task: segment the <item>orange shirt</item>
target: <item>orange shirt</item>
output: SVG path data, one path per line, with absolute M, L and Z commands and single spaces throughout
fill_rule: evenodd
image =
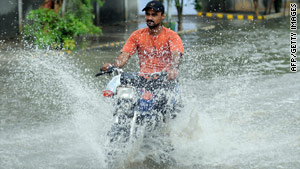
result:
M 132 55 L 138 50 L 139 64 L 141 73 L 149 73 L 160 72 L 163 70 L 168 70 L 171 65 L 171 52 L 176 51 L 180 52 L 180 53 L 184 54 L 184 49 L 180 38 L 177 33 L 167 28 L 163 27 L 162 31 L 159 35 L 155 36 L 151 36 L 148 31 L 149 28 L 145 28 L 137 30 L 138 31 L 133 32 L 127 41 L 122 50 L 122 52 L 126 52 Z

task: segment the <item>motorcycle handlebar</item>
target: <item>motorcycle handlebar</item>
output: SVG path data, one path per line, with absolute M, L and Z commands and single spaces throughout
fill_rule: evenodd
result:
M 114 67 L 115 66 L 109 66 L 107 70 L 103 71 L 105 70 L 102 70 L 102 68 L 100 68 L 100 72 L 95 75 L 95 77 L 96 77 L 106 74 L 110 74 L 114 72 L 122 72 L 122 69 Z
M 109 66 L 107 70 L 104 71 L 101 67 L 100 70 L 101 71 L 94 76 L 96 77 L 106 74 L 110 74 L 114 72 L 117 72 L 119 74 L 123 72 L 123 70 L 119 68 L 113 66 Z M 149 74 L 146 74 L 150 76 L 149 80 L 155 78 L 153 77 L 165 78 L 167 76 L 167 72 L 165 71 L 160 71 L 162 72 L 157 72 Z

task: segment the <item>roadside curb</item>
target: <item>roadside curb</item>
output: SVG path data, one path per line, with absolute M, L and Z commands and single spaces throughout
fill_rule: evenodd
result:
M 283 12 L 279 13 L 272 14 L 266 15 L 261 15 L 257 16 L 249 14 L 237 14 L 221 13 L 203 12 L 198 12 L 197 16 L 204 17 L 215 19 L 235 20 L 266 20 L 275 18 L 279 18 L 285 16 Z
M 241 14 L 230 14 L 220 13 L 204 12 L 198 12 L 198 16 L 202 17 L 213 18 L 222 19 L 231 20 L 235 19 L 240 20 L 255 20 L 253 19 L 262 20 L 263 18 L 264 17 L 260 15 L 260 16 L 249 15 Z

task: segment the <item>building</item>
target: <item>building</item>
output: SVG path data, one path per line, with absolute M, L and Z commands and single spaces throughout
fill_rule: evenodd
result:
M 14 38 L 18 36 L 20 31 L 22 30 L 22 24 L 23 24 L 27 14 L 34 9 L 38 9 L 42 4 L 44 0 L 0 0 L 0 39 Z M 101 25 L 100 24 L 121 22 L 126 21 L 136 20 L 138 17 L 138 0 L 106 0 L 104 6 L 100 8 L 95 4 L 95 10 L 94 10 L 96 18 L 95 19 L 95 24 Z
M 21 24 L 25 17 L 24 17 L 30 10 L 39 8 L 42 2 L 42 0 L 26 0 L 26 3 L 20 3 L 21 0 L 0 0 L 0 23 L 1 21 L 0 28 L 0 39 L 5 38 L 12 38 L 16 37 L 19 33 L 19 21 Z

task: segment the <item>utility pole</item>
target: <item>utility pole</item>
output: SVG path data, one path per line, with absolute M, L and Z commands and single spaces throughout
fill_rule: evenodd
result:
M 66 10 L 66 8 L 67 0 L 63 0 L 62 9 L 62 16 L 63 18 Z
M 128 6 L 129 8 L 128 4 L 128 0 L 124 0 L 124 6 L 125 10 L 124 8 L 125 16 L 125 22 L 127 22 L 129 20 L 128 15 Z
M 19 33 L 21 34 L 23 31 L 23 12 L 22 5 L 23 7 L 22 0 L 18 0 L 18 11 L 19 25 Z
M 98 27 L 100 24 L 100 7 L 97 1 L 96 4 L 96 23 Z
M 167 21 L 168 23 L 171 22 L 171 3 L 172 1 L 171 0 L 167 0 Z

